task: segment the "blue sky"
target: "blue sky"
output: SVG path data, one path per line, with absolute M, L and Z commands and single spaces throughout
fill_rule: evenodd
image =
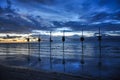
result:
M 39 31 L 59 31 L 63 30 L 72 31 L 74 32 L 81 31 L 82 27 L 85 31 L 91 31 L 93 32 L 97 30 L 99 26 L 104 31 L 108 31 L 108 32 L 112 31 L 113 33 L 118 34 L 120 33 L 120 0 L 1 0 L 0 5 L 0 31 L 6 33 L 6 32 L 19 33 L 23 33 Z

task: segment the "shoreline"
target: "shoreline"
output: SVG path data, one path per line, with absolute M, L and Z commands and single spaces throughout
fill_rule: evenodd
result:
M 46 71 L 36 70 L 28 68 L 18 67 L 12 67 L 5 65 L 0 64 L 0 76 L 1 80 L 97 80 L 92 78 L 88 77 L 90 78 L 86 77 L 76 76 L 64 73 L 52 72 Z

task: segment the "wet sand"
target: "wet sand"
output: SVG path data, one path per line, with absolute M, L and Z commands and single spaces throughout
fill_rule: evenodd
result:
M 51 72 L 47 71 L 43 71 L 26 68 L 20 67 L 12 67 L 4 65 L 1 65 L 0 63 L 0 80 L 96 80 L 94 79 L 89 77 L 85 77 L 75 76 L 63 73 Z

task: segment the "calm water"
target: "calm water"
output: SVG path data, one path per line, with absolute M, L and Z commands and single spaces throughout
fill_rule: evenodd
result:
M 118 41 L 113 41 L 115 42 L 109 41 L 105 41 L 103 40 L 101 44 L 101 54 L 102 56 L 100 58 L 100 53 L 99 44 L 97 40 L 95 41 L 85 41 L 83 44 L 83 54 L 82 56 L 82 51 L 81 42 L 77 41 L 72 41 L 74 40 L 69 41 L 69 40 L 65 42 L 64 51 L 65 64 L 62 64 L 63 56 L 63 43 L 60 41 L 56 41 L 58 40 L 51 42 L 51 50 L 52 60 L 50 60 L 50 43 L 47 41 L 42 41 L 40 45 L 40 51 L 39 48 L 39 43 L 29 43 L 30 49 L 28 49 L 28 43 L 13 43 L 9 44 L 1 43 L 0 46 L 0 63 L 7 64 L 13 66 L 17 66 L 28 67 L 40 70 L 46 70 L 58 72 L 63 72 L 80 76 L 79 75 L 91 77 L 98 78 L 102 80 L 116 80 L 119 78 L 120 72 L 119 73 L 120 67 L 120 42 Z M 29 62 L 27 61 L 28 55 L 29 52 L 30 54 L 30 60 Z M 39 55 L 40 53 L 41 62 L 39 61 L 38 60 Z M 84 64 L 81 63 L 81 58 L 84 62 Z M 98 63 L 101 62 L 101 65 Z

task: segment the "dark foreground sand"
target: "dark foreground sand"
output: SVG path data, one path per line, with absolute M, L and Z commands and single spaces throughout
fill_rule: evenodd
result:
M 62 73 L 51 72 L 43 71 L 39 71 L 31 69 L 19 67 L 10 67 L 5 65 L 1 65 L 0 63 L 0 80 L 94 80 L 94 79 L 86 77 L 75 76 Z

